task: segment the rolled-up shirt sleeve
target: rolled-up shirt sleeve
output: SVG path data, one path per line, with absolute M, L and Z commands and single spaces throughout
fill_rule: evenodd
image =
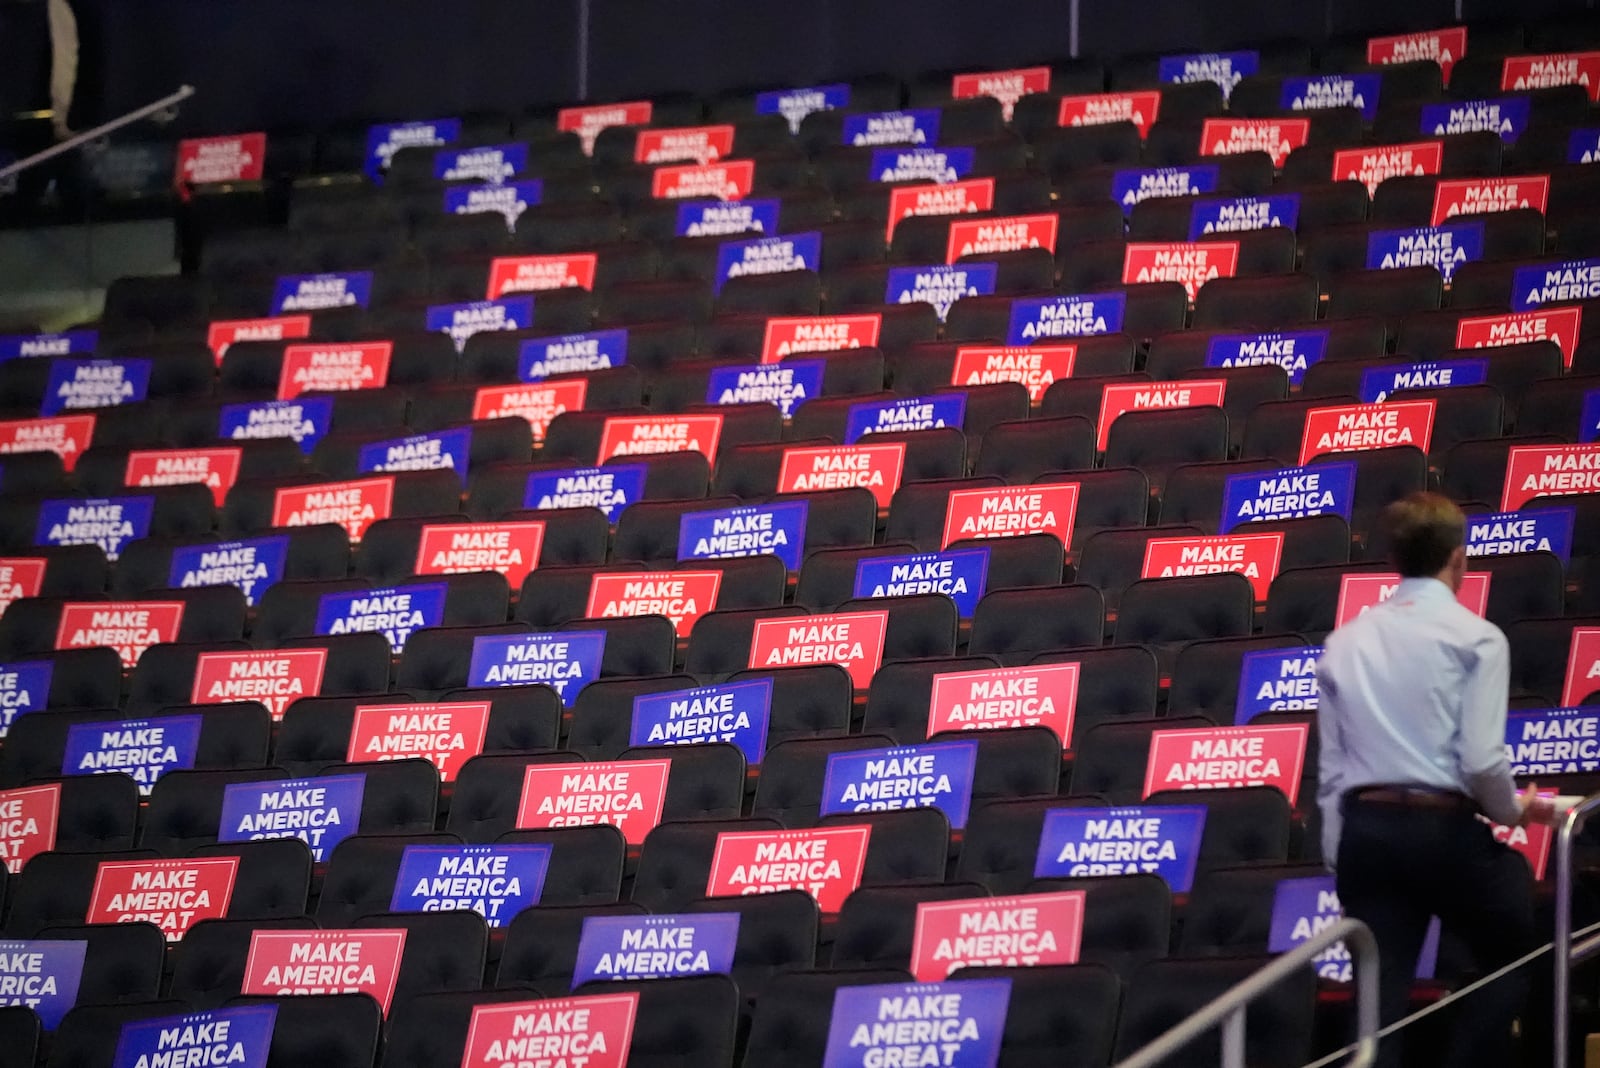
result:
M 1481 637 L 1470 647 L 1474 662 L 1468 664 L 1462 695 L 1462 715 L 1458 737 L 1457 757 L 1465 785 L 1486 814 L 1497 823 L 1514 826 L 1521 818 L 1522 810 L 1505 752 L 1505 735 L 1509 686 L 1509 646 L 1503 634 L 1496 630 Z

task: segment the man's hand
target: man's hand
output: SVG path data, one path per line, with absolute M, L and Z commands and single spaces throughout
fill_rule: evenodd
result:
M 1548 826 L 1555 824 L 1558 815 L 1553 799 L 1539 796 L 1537 784 L 1529 784 L 1519 797 L 1522 805 L 1522 815 L 1518 825 L 1525 826 L 1536 824 Z

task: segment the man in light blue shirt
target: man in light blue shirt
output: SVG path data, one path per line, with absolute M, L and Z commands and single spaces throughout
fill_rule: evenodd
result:
M 1385 1025 L 1404 1016 L 1421 946 L 1433 914 L 1469 944 L 1484 971 L 1493 970 L 1533 948 L 1532 878 L 1524 858 L 1496 840 L 1478 814 L 1505 825 L 1553 821 L 1553 809 L 1533 788 L 1518 796 L 1504 747 L 1510 655 L 1504 633 L 1457 602 L 1466 566 L 1464 513 L 1451 501 L 1436 494 L 1418 493 L 1390 505 L 1382 516 L 1402 579 L 1393 596 L 1329 635 L 1318 667 L 1320 760 L 1318 799 L 1323 819 L 1323 857 L 1337 869 L 1337 891 L 1346 914 L 1372 927 L 1379 946 L 1382 1019 Z M 1511 1026 L 1527 995 L 1521 971 L 1493 983 L 1466 1001 L 1451 1030 L 1446 1066 L 1513 1064 Z M 1401 1041 L 1393 1037 L 1381 1047 L 1379 1065 L 1399 1066 Z

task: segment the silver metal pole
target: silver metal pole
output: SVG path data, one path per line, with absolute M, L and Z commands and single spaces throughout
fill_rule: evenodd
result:
M 1246 1011 L 1244 1007 L 1240 1007 L 1231 1013 L 1224 1021 L 1221 1028 L 1221 1061 L 1224 1068 L 1245 1068 L 1245 1033 Z
M 1600 795 L 1591 795 L 1567 811 L 1559 825 L 1556 841 L 1555 927 L 1553 946 L 1553 1068 L 1568 1068 L 1568 1031 L 1570 1007 L 1570 978 L 1574 951 L 1572 945 L 1573 839 L 1589 812 L 1600 806 Z M 1593 952 L 1593 938 L 1584 945 L 1584 955 Z
M 577 73 L 577 98 L 582 101 L 589 100 L 589 66 L 591 15 L 591 0 L 580 0 L 578 8 Z
M 171 95 L 89 130 L 75 135 L 35 154 L 0 169 L 0 181 L 50 159 L 75 149 L 106 134 L 174 106 L 194 95 L 196 90 L 191 86 L 185 85 Z

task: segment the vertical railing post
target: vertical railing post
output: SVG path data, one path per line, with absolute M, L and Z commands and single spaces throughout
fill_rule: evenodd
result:
M 1221 1060 L 1223 1068 L 1245 1068 L 1245 1038 L 1246 1008 L 1242 1006 L 1230 1014 L 1223 1023 L 1221 1029 Z
M 1553 1003 L 1553 1068 L 1567 1068 L 1568 1060 L 1572 942 L 1573 840 L 1589 811 L 1600 805 L 1600 795 L 1591 795 L 1568 810 L 1559 823 L 1556 838 L 1556 869 L 1552 999 Z

